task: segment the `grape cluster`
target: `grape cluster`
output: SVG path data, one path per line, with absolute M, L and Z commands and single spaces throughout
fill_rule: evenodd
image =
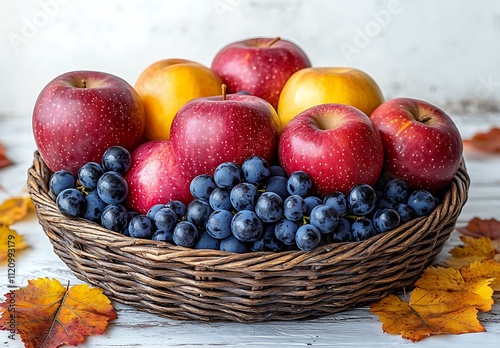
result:
M 60 170 L 52 174 L 49 183 L 50 192 L 55 199 L 57 207 L 62 214 L 68 217 L 81 217 L 96 222 L 113 231 L 122 232 L 128 227 L 130 214 L 123 204 L 128 194 L 128 185 L 123 175 L 130 167 L 132 162 L 131 155 L 128 150 L 120 146 L 112 146 L 103 154 L 101 163 L 93 162 L 87 162 L 80 167 L 76 178 L 70 171 Z
M 240 165 L 233 162 L 226 162 L 219 165 L 212 175 L 202 174 L 195 177 L 190 184 L 190 190 L 193 200 L 187 205 L 177 200 L 155 205 L 145 214 L 127 210 L 123 204 L 128 192 L 127 184 L 122 175 L 130 168 L 131 156 L 124 148 L 116 146 L 105 152 L 101 164 L 93 162 L 86 163 L 80 169 L 77 178 L 65 170 L 54 173 L 50 181 L 50 189 L 62 214 L 71 217 L 82 217 L 99 223 L 106 228 L 134 238 L 142 238 L 169 242 L 180 246 L 201 249 L 211 249 L 241 253 L 252 251 L 312 250 L 319 245 L 340 242 L 362 241 L 375 235 L 389 231 L 417 217 L 429 215 L 437 205 L 437 198 L 425 190 L 412 190 L 406 182 L 400 179 L 381 180 L 373 187 L 367 184 L 356 185 L 346 194 L 336 190 L 323 197 L 313 196 L 313 182 L 305 171 L 295 171 L 288 176 L 279 165 L 271 165 L 263 158 L 256 156 L 249 157 Z

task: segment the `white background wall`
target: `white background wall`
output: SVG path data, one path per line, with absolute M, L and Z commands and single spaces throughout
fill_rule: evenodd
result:
M 407 96 L 428 100 L 452 113 L 500 111 L 500 1 L 484 0 L 355 0 L 142 0 L 0 0 L 0 116 L 29 118 L 38 93 L 55 76 L 71 70 L 89 69 L 109 72 L 120 76 L 133 85 L 141 71 L 156 60 L 174 57 L 190 59 L 209 65 L 218 50 L 230 42 L 250 37 L 265 36 L 280 36 L 296 42 L 304 49 L 315 66 L 353 66 L 368 72 L 380 85 L 386 97 Z

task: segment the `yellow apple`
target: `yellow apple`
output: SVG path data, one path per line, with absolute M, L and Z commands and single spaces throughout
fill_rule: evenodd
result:
M 350 105 L 360 110 L 369 116 L 374 109 L 384 102 L 384 97 L 377 83 L 367 74 L 355 68 L 329 67 L 313 67 L 302 69 L 296 72 L 288 79 L 283 88 L 279 99 L 277 111 L 281 121 L 281 130 L 292 119 L 301 112 L 314 106 L 321 104 L 334 103 Z
M 168 140 L 170 136 L 170 129 L 172 121 L 178 110 L 187 102 L 195 98 L 220 95 L 222 81 L 220 77 L 209 68 L 199 63 L 188 60 L 174 58 L 161 60 L 150 65 L 142 72 L 134 86 L 144 105 L 146 115 L 144 136 L 145 140 Z

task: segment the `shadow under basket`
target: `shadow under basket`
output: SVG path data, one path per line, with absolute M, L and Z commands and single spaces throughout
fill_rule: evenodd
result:
M 310 252 L 297 251 L 235 253 L 184 248 L 167 243 L 123 236 L 84 219 L 71 219 L 61 215 L 49 193 L 48 184 L 51 173 L 36 151 L 33 164 L 28 173 L 28 188 L 40 222 L 56 253 L 69 267 L 78 279 L 102 288 L 110 299 L 166 318 L 209 321 L 257 322 L 273 320 L 291 320 L 310 319 L 332 314 L 375 301 L 394 291 L 413 284 L 423 270 L 441 250 L 455 226 L 456 221 L 467 198 L 470 181 L 463 161 L 440 205 L 427 217 L 418 218 L 396 229 L 360 242 L 333 244 L 318 247 Z

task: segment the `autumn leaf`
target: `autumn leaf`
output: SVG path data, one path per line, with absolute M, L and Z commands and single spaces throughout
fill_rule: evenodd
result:
M 445 290 L 449 292 L 465 292 L 474 294 L 485 300 L 482 303 L 480 299 L 477 299 L 477 308 L 484 312 L 490 311 L 493 303 L 492 297 L 493 291 L 489 284 L 493 281 L 494 276 L 487 274 L 473 276 L 469 272 L 465 277 L 460 270 L 449 268 L 431 266 L 424 270 L 424 271 L 418 280 L 414 284 L 416 287 L 428 290 Z
M 500 291 L 500 263 L 492 259 L 487 259 L 480 262 L 475 262 L 468 266 L 465 266 L 460 269 L 460 272 L 467 281 L 483 278 L 495 278 L 493 282 L 489 286 L 495 291 Z
M 467 152 L 480 152 L 490 154 L 496 154 L 500 153 L 500 128 L 494 127 L 488 131 L 483 133 L 477 133 L 470 139 L 463 139 L 464 149 Z
M 411 294 L 408 302 L 401 300 L 398 296 L 392 295 L 370 305 L 370 311 L 378 315 L 383 325 L 383 331 L 394 334 L 401 334 L 403 338 L 417 341 L 431 335 L 442 334 L 457 334 L 486 331 L 477 318 L 478 311 L 489 312 L 494 302 L 492 297 L 493 291 L 490 285 L 496 277 L 490 272 L 483 273 L 475 268 L 469 269 L 464 271 L 436 266 L 426 268 L 415 283 L 415 287 Z
M 108 298 L 103 294 L 102 289 L 91 287 L 87 284 L 82 284 L 64 287 L 57 279 L 39 278 L 34 280 L 29 280 L 27 286 L 6 294 L 7 300 L 0 304 L 0 330 L 10 330 L 10 324 L 14 321 L 16 333 L 20 335 L 26 348 L 54 348 L 66 344 L 76 346 L 84 341 L 87 336 L 94 334 L 103 334 L 110 320 L 116 319 L 116 314 Z M 13 307 L 16 311 L 11 311 L 9 307 Z
M 480 262 L 486 259 L 495 258 L 497 253 L 491 239 L 485 237 L 477 238 L 466 236 L 460 236 L 460 238 L 465 245 L 454 247 L 449 253 L 453 256 L 445 261 L 445 263 L 452 268 L 459 269 L 462 267 L 467 266 L 475 262 Z
M 393 334 L 400 334 L 404 338 L 414 341 L 418 341 L 431 335 L 444 334 L 456 334 L 486 331 L 477 318 L 477 301 L 479 297 L 475 294 L 463 291 L 429 290 L 416 288 L 411 292 L 409 304 L 392 294 L 370 305 L 370 311 L 378 315 L 382 323 L 382 331 Z
M 4 148 L 2 144 L 0 144 L 0 169 L 4 167 L 8 166 L 12 164 L 12 162 L 6 157 Z
M 15 222 L 20 220 L 25 217 L 30 209 L 34 210 L 33 203 L 28 195 L 23 195 L 9 198 L 3 202 L 0 206 L 0 224 L 9 225 L 13 224 Z
M 16 231 L 11 229 L 9 226 L 0 224 L 0 265 L 6 263 L 9 259 L 11 257 L 15 258 L 18 251 L 25 249 L 28 247 L 23 238 L 23 236 L 19 235 Z
M 457 230 L 463 234 L 466 235 L 478 238 L 481 237 L 485 237 L 489 238 L 493 240 L 500 239 L 500 222 L 495 219 L 490 219 L 486 220 L 475 217 L 469 221 L 466 227 L 458 227 Z

